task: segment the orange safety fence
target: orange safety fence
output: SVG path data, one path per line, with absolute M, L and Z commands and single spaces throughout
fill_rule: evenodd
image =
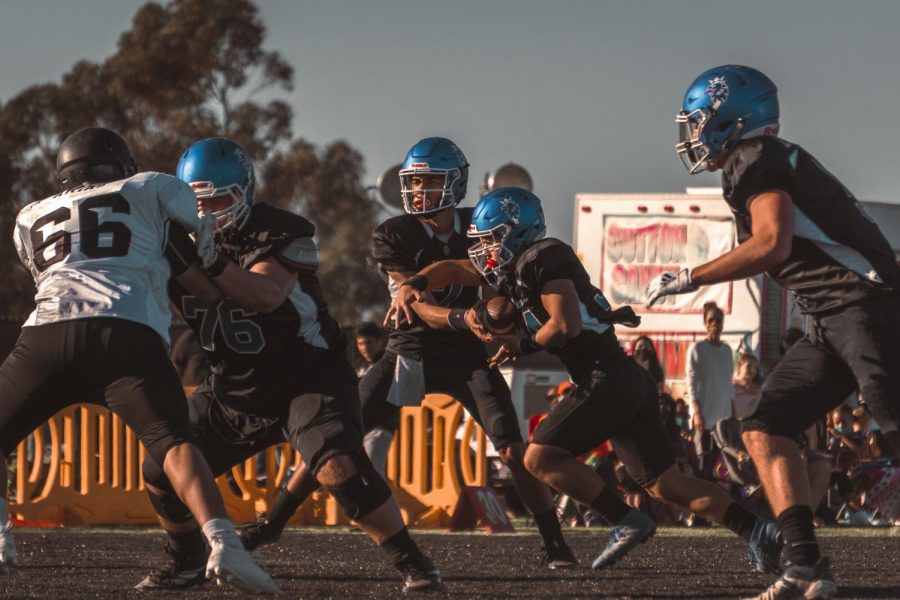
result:
M 56 522 L 68 525 L 129 525 L 156 524 L 155 516 L 148 500 L 140 468 L 146 453 L 132 431 L 108 409 L 91 405 L 75 405 L 60 412 L 33 433 L 33 440 L 20 443 L 16 451 L 16 489 L 10 513 L 19 521 Z M 403 408 L 388 458 L 387 475 L 407 524 L 429 527 L 445 526 L 463 485 L 487 485 L 486 437 L 471 417 L 464 420 L 463 407 L 447 395 L 426 395 L 421 407 Z M 269 507 L 300 456 L 286 443 L 267 449 L 261 462 L 254 457 L 234 467 L 229 475 L 216 479 L 230 515 L 237 522 L 252 521 Z M 348 523 L 333 498 L 324 491 L 315 493 L 298 511 L 290 523 L 307 525 Z

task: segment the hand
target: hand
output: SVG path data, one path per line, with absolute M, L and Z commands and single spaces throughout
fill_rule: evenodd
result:
M 494 337 L 485 324 L 479 319 L 477 311 L 473 308 L 469 308 L 465 314 L 465 322 L 469 329 L 477 338 L 483 342 L 490 342 L 494 340 Z
M 690 269 L 683 269 L 678 272 L 663 272 L 652 280 L 648 285 L 646 289 L 647 299 L 646 305 L 649 309 L 661 298 L 665 296 L 693 292 L 697 290 L 697 286 L 692 283 Z
M 501 346 L 495 354 L 488 362 L 489 369 L 500 366 L 509 362 L 514 362 L 521 354 L 520 346 L 521 338 L 515 335 L 504 335 L 493 338 L 501 342 Z
M 692 424 L 695 431 L 705 431 L 705 422 L 701 412 L 698 409 L 692 417 Z
M 421 302 L 426 300 L 426 293 L 419 291 L 408 285 L 400 285 L 384 318 L 383 325 L 387 327 L 392 320 L 395 328 L 399 328 L 402 316 L 406 318 L 406 322 L 412 323 L 414 311 L 410 306 L 415 302 Z

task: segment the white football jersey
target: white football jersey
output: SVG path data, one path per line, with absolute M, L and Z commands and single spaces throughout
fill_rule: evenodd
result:
M 145 324 L 157 331 L 168 344 L 171 315 L 168 308 L 167 290 L 170 268 L 164 256 L 168 220 L 175 220 L 194 232 L 199 224 L 196 196 L 187 184 L 170 175 L 146 171 L 126 179 L 107 183 L 85 185 L 30 204 L 21 210 L 17 218 L 14 240 L 21 260 L 32 273 L 37 287 L 36 308 L 23 326 L 34 326 L 68 320 L 95 317 L 116 317 Z

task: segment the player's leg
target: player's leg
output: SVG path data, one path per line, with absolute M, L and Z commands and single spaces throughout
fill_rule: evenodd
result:
M 383 549 L 393 564 L 404 576 L 404 591 L 442 590 L 442 580 L 439 572 L 411 538 L 386 481 L 375 469 L 362 447 L 362 417 L 352 371 L 345 360 L 335 360 L 331 368 L 325 369 L 317 386 L 292 401 L 288 425 L 288 434 L 292 444 L 308 461 L 310 469 L 342 507 L 343 511 Z
M 605 549 L 594 562 L 594 568 L 604 568 L 613 564 L 639 543 L 647 540 L 655 531 L 656 525 L 648 516 L 628 506 L 615 490 L 609 488 L 595 471 L 578 460 L 578 456 L 591 450 L 611 437 L 616 431 L 633 418 L 639 404 L 632 399 L 633 386 L 626 385 L 635 377 L 624 379 L 618 375 L 622 369 L 616 369 L 616 375 L 598 372 L 592 377 L 586 377 L 575 393 L 557 403 L 535 431 L 525 456 L 526 467 L 539 479 L 594 510 L 613 525 L 613 532 Z
M 187 507 L 201 525 L 202 532 L 212 550 L 206 565 L 206 576 L 231 583 L 243 591 L 254 593 L 273 593 L 279 590 L 267 574 L 256 565 L 244 549 L 229 517 L 207 461 L 191 440 L 191 428 L 183 390 L 159 337 L 150 328 L 118 319 L 93 319 L 93 347 L 88 351 L 101 362 L 108 381 L 105 391 L 105 402 L 135 433 L 144 446 L 151 461 L 161 466 L 175 498 Z
M 379 473 L 384 473 L 387 456 L 397 423 L 399 408 L 387 402 L 397 357 L 389 352 L 380 359 L 358 383 L 359 396 L 362 404 L 363 420 L 368 432 L 363 441 L 364 447 Z M 251 550 L 277 541 L 288 521 L 302 504 L 312 493 L 320 488 L 320 484 L 310 471 L 305 462 L 301 461 L 285 487 L 280 491 L 265 517 L 255 523 L 242 527 L 239 533 L 246 549 Z
M 848 396 L 856 385 L 851 372 L 822 342 L 818 333 L 815 338 L 803 338 L 794 345 L 769 376 L 763 387 L 761 400 L 753 414 L 743 421 L 743 440 L 754 463 L 785 542 L 785 574 L 759 598 L 776 593 L 813 593 L 829 598 L 837 589 L 825 558 L 821 556 L 814 532 L 810 488 L 806 468 L 795 440 L 799 434 Z
M 14 348 L 0 367 L 0 571 L 17 563 L 18 558 L 14 540 L 7 499 L 8 481 L 7 457 L 23 439 L 41 424 L 67 405 L 73 404 L 78 396 L 78 379 L 66 382 L 61 367 L 71 357 L 62 341 L 65 335 L 76 327 L 74 323 L 44 325 L 23 328 Z M 63 393 L 63 383 L 67 386 Z
M 524 463 L 525 447 L 510 390 L 498 369 L 485 368 L 486 361 L 468 357 L 458 360 L 434 365 L 426 364 L 426 385 L 428 390 L 444 392 L 459 400 L 483 429 L 496 449 L 502 461 L 510 470 L 514 484 L 523 502 L 535 521 L 543 541 L 543 559 L 549 568 L 554 569 L 574 567 L 577 563 L 576 557 L 565 541 L 549 488 L 527 470 Z

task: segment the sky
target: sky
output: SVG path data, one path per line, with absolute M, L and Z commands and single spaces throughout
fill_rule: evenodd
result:
M 674 118 L 689 83 L 707 68 L 726 63 L 748 64 L 771 76 L 780 89 L 783 137 L 804 146 L 862 200 L 900 203 L 900 170 L 896 145 L 900 132 L 900 34 L 900 1 L 787 0 L 627 0 L 453 0 L 259 0 L 260 15 L 268 30 L 266 49 L 279 51 L 295 68 L 295 90 L 276 94 L 293 105 L 295 134 L 321 145 L 342 138 L 361 151 L 367 164 L 366 184 L 374 184 L 378 175 L 401 160 L 410 146 L 422 137 L 437 135 L 451 138 L 461 147 L 472 165 L 466 205 L 473 205 L 484 174 L 510 161 L 529 169 L 545 210 L 549 235 L 570 241 L 576 192 L 681 192 L 687 186 L 718 186 L 715 174 L 689 176 L 674 153 L 677 131 Z M 142 1 L 125 0 L 0 0 L 0 102 L 35 83 L 56 82 L 80 57 L 99 61 L 110 55 Z

